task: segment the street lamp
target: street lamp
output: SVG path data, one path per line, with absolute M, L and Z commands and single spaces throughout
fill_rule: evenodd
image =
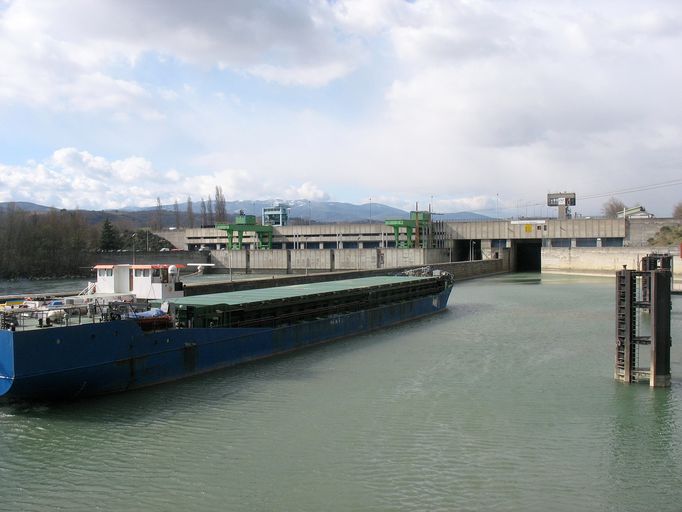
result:
M 135 265 L 135 255 L 136 251 L 135 248 L 135 239 L 136 233 L 133 233 L 131 236 L 133 248 L 133 265 Z

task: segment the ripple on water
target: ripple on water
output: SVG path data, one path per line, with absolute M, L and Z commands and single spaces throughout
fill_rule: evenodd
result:
M 510 276 L 458 284 L 447 312 L 420 322 L 157 388 L 68 405 L 0 407 L 0 474 L 4 507 L 25 510 L 65 509 L 72 510 L 159 510 L 494 510 L 501 511 L 644 510 L 673 511 L 682 498 L 682 381 L 676 376 L 670 389 L 653 391 L 644 386 L 622 386 L 612 381 L 613 281 L 540 278 L 518 280 Z M 680 345 L 674 343 L 672 360 L 682 361 Z M 673 323 L 674 337 L 679 336 L 681 325 Z

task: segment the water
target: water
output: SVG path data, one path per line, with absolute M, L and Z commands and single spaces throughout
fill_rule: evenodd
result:
M 673 302 L 673 388 L 652 390 L 647 385 L 623 385 L 613 381 L 614 280 L 608 279 L 526 275 L 479 279 L 457 285 L 448 312 L 411 324 L 278 358 L 146 390 L 63 405 L 17 405 L 0 407 L 0 510 L 50 510 L 411 511 L 436 510 L 557 511 L 680 511 L 682 500 L 682 296 Z
M 49 293 L 52 294 L 58 294 L 77 293 L 84 289 L 88 286 L 88 279 L 40 279 L 39 280 L 29 279 L 0 280 L 0 296 L 9 295 L 25 295 Z

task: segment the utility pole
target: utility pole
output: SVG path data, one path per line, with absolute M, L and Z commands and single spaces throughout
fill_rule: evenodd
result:
M 135 239 L 136 233 L 133 233 L 131 236 L 132 242 L 133 248 L 132 246 L 133 252 L 133 265 L 135 265 L 135 256 L 136 252 L 135 243 Z

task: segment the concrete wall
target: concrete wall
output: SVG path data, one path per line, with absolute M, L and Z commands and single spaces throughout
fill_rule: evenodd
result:
M 332 250 L 299 249 L 294 250 L 290 250 L 290 266 L 289 271 L 306 269 L 314 271 L 329 271 L 334 270 L 332 264 Z
M 136 264 L 166 264 L 209 263 L 210 257 L 208 253 L 192 251 L 151 252 L 143 252 L 137 251 L 133 254 L 133 251 L 127 252 L 111 252 L 91 253 L 90 261 L 93 266 L 96 264 L 133 264 L 133 255 Z
M 450 252 L 444 249 L 403 249 L 387 248 L 379 249 L 303 249 L 287 250 L 283 249 L 263 250 L 211 250 L 211 261 L 219 271 L 231 268 L 243 272 L 275 271 L 281 273 L 307 270 L 320 271 L 366 270 L 422 266 L 449 261 Z
M 557 219 L 497 220 L 462 222 L 443 222 L 444 245 L 451 246 L 455 240 L 508 240 L 541 239 L 547 241 L 554 239 L 586 239 L 609 238 L 624 239 L 624 245 L 635 246 L 645 245 L 663 225 L 681 225 L 682 219 L 627 219 L 581 218 L 561 220 Z M 305 249 L 319 249 L 323 243 L 328 247 L 341 248 L 360 247 L 364 244 L 383 247 L 393 240 L 393 229 L 380 222 L 370 223 L 319 224 L 276 227 L 273 232 L 274 238 L 273 247 L 283 250 L 282 243 L 303 243 Z M 156 233 L 167 239 L 178 248 L 185 249 L 190 245 L 194 248 L 209 244 L 224 247 L 227 241 L 226 231 L 209 228 L 195 228 L 160 231 Z M 246 233 L 243 241 L 246 247 L 251 247 L 255 240 L 250 233 Z
M 377 253 L 376 249 L 344 249 L 342 250 L 334 250 L 334 254 L 335 270 L 369 270 L 377 268 Z
M 286 250 L 257 250 L 248 252 L 249 266 L 252 269 L 256 269 L 273 270 L 285 272 L 289 268 L 288 261 L 288 255 Z M 231 251 L 234 252 L 246 255 L 246 251 Z M 217 251 L 215 252 L 229 253 L 229 251 Z
M 443 263 L 431 265 L 435 268 L 447 271 L 453 274 L 456 280 L 462 280 L 489 275 L 510 272 L 510 252 L 505 249 L 500 259 L 461 262 Z
M 616 271 L 622 269 L 624 264 L 630 269 L 637 269 L 642 257 L 654 252 L 674 255 L 673 265 L 675 279 L 682 279 L 682 262 L 679 256 L 679 249 L 642 247 L 638 248 L 550 248 L 544 247 L 541 252 L 543 272 L 591 273 L 612 275 Z
M 221 282 L 197 283 L 185 286 L 185 295 L 188 296 L 207 293 L 213 293 L 299 284 L 314 282 L 339 280 L 376 275 L 385 275 L 395 272 L 399 272 L 406 269 L 376 269 L 372 270 L 361 270 L 343 271 L 305 275 L 300 274 L 279 276 L 263 279 L 231 281 L 227 280 Z M 508 251 L 503 251 L 503 257 L 495 260 L 484 260 L 469 262 L 459 262 L 434 264 L 433 268 L 444 270 L 452 273 L 456 280 L 462 280 L 508 272 L 510 259 Z
M 565 238 L 624 238 L 626 230 L 625 223 L 622 219 L 570 219 L 566 220 L 552 219 L 541 219 L 542 222 L 535 222 L 529 219 L 516 221 L 500 220 L 465 222 L 446 222 L 446 238 L 455 240 L 506 239 L 542 239 Z
M 650 238 L 654 237 L 663 226 L 682 226 L 682 219 L 662 218 L 654 218 L 652 219 L 630 219 L 628 227 L 628 238 L 625 245 L 636 247 L 646 246 Z

